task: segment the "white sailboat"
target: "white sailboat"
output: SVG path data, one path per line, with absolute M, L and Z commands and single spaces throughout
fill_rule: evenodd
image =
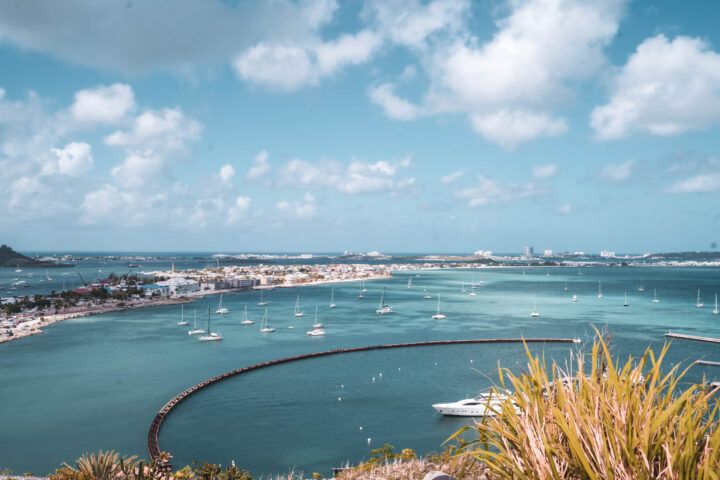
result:
M 323 326 L 323 324 L 319 322 L 318 317 L 318 307 L 316 304 L 316 309 L 315 313 L 314 322 L 312 326 L 314 328 L 322 328 Z
M 181 304 L 181 320 L 176 325 L 183 326 L 189 325 L 189 321 L 184 320 L 184 305 Z
M 393 313 L 392 308 L 391 306 L 385 304 L 384 298 L 385 292 L 385 288 L 383 288 L 383 291 L 380 302 L 379 307 L 376 311 L 376 314 L 386 314 Z
M 220 297 L 219 304 L 218 308 L 215 313 L 218 314 L 228 314 L 229 312 L 229 310 L 228 309 L 223 307 L 222 304 L 222 298 L 223 294 L 221 293 Z
M 715 307 L 712 313 L 716 315 L 718 315 L 720 312 L 718 309 L 718 296 L 716 292 L 715 297 Z
M 598 287 L 598 298 L 603 298 L 603 296 L 601 288 L 601 282 L 599 282 Z
M 269 327 L 268 324 L 268 311 L 266 307 L 265 312 L 263 318 L 260 325 L 260 332 L 263 333 L 267 333 L 274 332 L 276 328 Z
M 427 299 L 432 299 L 432 297 L 427 291 L 425 287 L 424 292 L 424 297 L 422 298 Z
M 656 289 L 654 289 L 653 292 L 653 296 L 652 303 L 659 303 L 660 301 L 657 297 L 656 293 Z
M 446 317 L 444 314 L 440 313 L 440 296 L 438 293 L 437 308 L 437 313 L 431 317 L 435 320 L 445 319 Z
M 644 292 L 644 287 L 641 283 L 640 285 L 637 289 L 637 290 L 642 292 L 643 290 Z
M 701 302 L 700 293 L 700 289 L 698 289 L 697 296 L 696 307 L 699 308 L 703 307 L 705 305 Z
M 22 271 L 19 266 L 20 265 L 16 265 L 16 269 L 15 272 L 18 273 L 22 272 Z
M 573 294 L 572 301 L 575 303 L 579 302 L 578 301 L 578 296 L 575 294 L 574 296 Z
M 198 341 L 221 341 L 222 339 L 221 335 L 216 332 L 212 332 L 210 326 L 210 307 L 208 304 L 208 325 L 207 330 L 208 334 L 198 337 Z
M 536 302 L 536 297 L 534 297 L 534 306 L 530 316 L 533 317 L 539 317 L 539 312 L 537 311 Z
M 312 325 L 313 329 L 305 333 L 309 336 L 323 336 L 326 334 L 323 328 L 323 324 L 319 322 L 318 317 L 318 308 L 316 305 L 316 308 L 314 324 Z
M 627 294 L 627 292 L 625 292 L 624 304 L 622 305 L 625 307 L 629 306 Z
M 367 290 L 364 286 L 364 280 L 362 280 L 361 285 L 361 292 L 366 294 Z
M 197 322 L 196 324 L 197 318 L 197 310 L 196 308 L 194 314 L 193 329 L 188 331 L 188 335 L 195 335 L 204 334 L 206 330 L 197 328 Z
M 303 317 L 307 315 L 305 313 L 301 311 L 300 304 L 299 294 L 298 293 L 294 310 L 294 316 L 297 317 Z
M 263 296 L 263 289 L 261 289 L 260 301 L 258 302 L 258 306 L 265 306 L 269 303 L 266 301 L 264 301 Z
M 462 284 L 461 293 L 466 293 L 465 284 L 465 283 Z
M 408 289 L 412 288 L 412 279 L 410 276 L 408 279 Z
M 331 301 L 329 306 L 330 308 L 334 308 L 336 307 L 336 303 L 334 301 L 334 288 L 332 288 L 331 291 Z
M 566 282 L 564 287 L 564 291 L 568 291 L 568 289 L 567 282 Z
M 52 279 L 49 275 L 49 270 L 46 269 L 46 279 L 47 281 L 51 281 Z
M 247 309 L 247 305 L 245 305 L 244 310 L 243 318 L 241 322 L 241 325 L 247 325 L 254 324 L 254 321 L 249 319 L 248 316 Z
M 364 289 L 363 290 L 362 285 L 360 291 L 359 289 L 359 294 L 357 298 L 359 299 L 363 299 L 364 297 L 363 293 Z

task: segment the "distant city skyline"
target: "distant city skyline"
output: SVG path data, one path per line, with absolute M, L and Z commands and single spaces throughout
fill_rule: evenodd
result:
M 333 252 L 351 251 L 471 253 L 480 249 L 511 253 L 532 245 L 539 256 L 546 250 L 625 253 L 713 250 L 720 239 L 720 33 L 717 28 L 720 6 L 715 2 L 548 0 L 422 0 L 347 2 L 328 0 L 280 0 L 270 3 L 181 0 L 173 2 L 0 2 L 0 241 L 20 251 Z

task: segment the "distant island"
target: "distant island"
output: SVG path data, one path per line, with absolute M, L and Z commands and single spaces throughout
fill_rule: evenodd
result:
M 26 256 L 16 251 L 12 248 L 4 244 L 0 246 L 0 267 L 37 267 L 41 268 L 64 267 L 70 266 L 57 263 L 53 261 L 39 260 Z

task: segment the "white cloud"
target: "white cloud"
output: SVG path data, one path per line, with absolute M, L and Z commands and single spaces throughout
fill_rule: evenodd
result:
M 310 219 L 314 217 L 316 213 L 316 209 L 315 198 L 310 193 L 306 193 L 303 197 L 303 202 L 295 202 L 281 201 L 276 204 L 276 208 L 283 214 L 293 218 L 306 219 Z
M 448 184 L 453 182 L 464 175 L 467 171 L 465 170 L 458 170 L 460 171 L 455 171 L 441 177 L 441 182 L 445 184 Z
M 69 108 L 70 115 L 77 123 L 88 125 L 101 124 L 110 125 L 122 122 L 135 107 L 134 93 L 129 85 L 117 83 L 109 86 L 100 86 L 90 89 L 79 90 L 74 95 L 75 101 Z
M 701 129 L 720 122 L 720 54 L 710 50 L 706 42 L 696 38 L 680 36 L 669 42 L 663 34 L 644 40 L 614 79 L 611 97 L 608 104 L 596 107 L 591 114 L 591 124 L 600 140 L 612 140 L 622 138 L 633 132 L 645 132 L 660 136 L 676 135 L 687 131 Z
M 514 149 L 517 145 L 542 136 L 557 136 L 567 132 L 567 125 L 565 119 L 555 119 L 547 115 L 519 110 L 512 111 L 500 110 L 487 115 L 475 113 L 470 115 L 473 129 L 484 137 L 508 150 Z
M 546 179 L 554 177 L 557 173 L 557 164 L 549 164 L 545 165 L 538 166 L 533 168 L 532 173 L 534 179 L 539 180 Z
M 598 175 L 600 179 L 610 182 L 614 182 L 616 183 L 623 182 L 629 179 L 634 172 L 636 164 L 635 159 L 631 159 L 619 164 L 609 164 L 599 171 Z
M 543 187 L 532 183 L 520 184 L 515 184 L 511 183 L 505 184 L 481 175 L 477 177 L 480 184 L 476 187 L 463 189 L 456 193 L 456 197 L 467 199 L 470 207 L 484 206 L 493 204 L 504 203 L 519 199 L 546 194 L 547 190 Z
M 253 165 L 249 171 L 247 175 L 248 180 L 255 181 L 260 180 L 266 177 L 269 172 L 270 172 L 271 168 L 268 162 L 268 151 L 262 150 L 254 157 L 253 161 Z
M 678 182 L 671 186 L 667 191 L 671 193 L 703 193 L 720 191 L 720 172 L 712 172 L 710 173 L 702 173 Z
M 558 206 L 556 210 L 558 214 L 564 215 L 568 214 L 572 212 L 572 206 L 569 204 L 563 204 Z
M 227 220 L 227 225 L 234 225 L 246 218 L 250 209 L 251 203 L 251 199 L 246 196 L 238 196 L 236 199 L 234 204 L 229 208 Z
M 94 162 L 91 151 L 91 146 L 83 142 L 71 142 L 62 149 L 52 148 L 52 153 L 43 166 L 42 173 L 46 175 L 59 174 L 64 175 L 75 176 L 87 174 L 92 167 Z
M 399 120 L 409 121 L 417 119 L 421 114 L 420 108 L 416 105 L 408 101 L 397 96 L 394 92 L 394 85 L 391 83 L 385 83 L 375 87 L 371 88 L 369 92 L 369 96 L 372 102 L 382 107 L 388 117 Z
M 220 177 L 222 181 L 227 183 L 231 181 L 235 174 L 235 171 L 231 164 L 227 164 L 220 168 Z

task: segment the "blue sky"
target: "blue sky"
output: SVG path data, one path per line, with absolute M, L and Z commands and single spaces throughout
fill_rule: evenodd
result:
M 472 1 L 463 0 L 342 2 L 326 0 L 123 2 L 72 1 L 0 2 L 0 241 L 27 250 L 126 250 L 467 252 L 482 249 L 510 252 L 531 244 L 537 249 L 634 252 L 710 249 L 720 238 L 720 40 L 716 23 L 720 10 L 717 2 L 540 0 Z

